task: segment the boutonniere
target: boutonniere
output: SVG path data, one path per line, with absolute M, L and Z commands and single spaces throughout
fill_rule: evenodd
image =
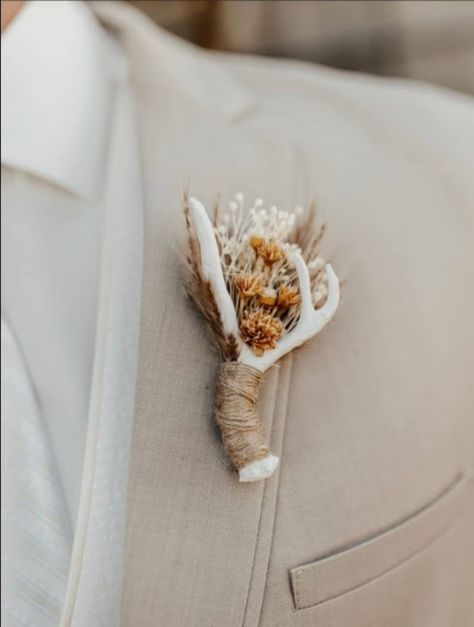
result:
M 188 238 L 187 269 L 187 289 L 207 322 L 218 347 L 221 359 L 215 406 L 215 417 L 220 428 L 224 447 L 242 482 L 254 481 L 270 477 L 278 463 L 278 458 L 270 452 L 264 430 L 256 409 L 259 391 L 265 371 L 284 356 L 319 333 L 334 315 L 339 303 L 339 282 L 332 268 L 319 254 L 324 228 L 316 229 L 314 208 L 304 212 L 299 207 L 293 212 L 278 211 L 276 207 L 265 209 L 260 199 L 245 213 L 243 194 L 238 194 L 223 216 L 217 208 L 212 222 L 202 204 L 195 198 L 185 196 L 184 209 Z

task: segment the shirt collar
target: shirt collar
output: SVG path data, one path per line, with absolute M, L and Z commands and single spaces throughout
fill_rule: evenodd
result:
M 110 42 L 88 9 L 81 1 L 29 1 L 2 35 L 2 104 L 1 121 L 2 143 L 2 164 L 21 169 L 45 179 L 83 198 L 94 198 L 99 194 L 104 177 L 113 92 Z

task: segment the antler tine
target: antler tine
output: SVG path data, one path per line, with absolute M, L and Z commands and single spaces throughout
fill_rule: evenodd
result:
M 307 326 L 311 325 L 311 321 L 314 313 L 314 307 L 312 301 L 310 277 L 307 266 L 300 254 L 294 252 L 293 259 L 298 277 L 301 305 L 300 317 L 294 331 L 299 327 L 300 331 Z
M 302 305 L 300 319 L 292 333 L 303 336 L 305 341 L 320 332 L 333 316 L 337 309 L 340 296 L 339 281 L 335 273 L 330 264 L 326 264 L 325 270 L 328 281 L 328 295 L 325 304 L 319 309 L 315 311 L 312 299 L 310 282 L 308 269 L 303 259 L 299 254 L 294 254 L 294 262 L 298 276 Z
M 325 305 L 321 308 L 315 311 L 312 299 L 309 272 L 306 264 L 300 254 L 294 253 L 293 258 L 298 277 L 301 300 L 301 310 L 300 317 L 294 329 L 278 342 L 276 348 L 266 351 L 262 357 L 256 357 L 244 343 L 241 350 L 241 360 L 263 372 L 289 352 L 320 332 L 333 316 L 339 304 L 339 281 L 331 265 L 327 264 L 325 268 L 328 279 L 328 295 Z
M 314 311 L 314 316 L 320 325 L 321 330 L 331 319 L 334 315 L 338 307 L 340 299 L 340 289 L 338 277 L 330 264 L 326 264 L 325 269 L 328 282 L 328 295 L 325 304 L 319 309 Z
M 239 339 L 238 323 L 236 314 L 232 299 L 227 290 L 222 270 L 219 252 L 212 224 L 204 207 L 195 197 L 189 197 L 189 207 L 193 218 L 193 222 L 200 248 L 202 270 L 205 278 L 209 281 L 213 289 L 214 295 L 220 314 L 224 331 L 232 334 Z

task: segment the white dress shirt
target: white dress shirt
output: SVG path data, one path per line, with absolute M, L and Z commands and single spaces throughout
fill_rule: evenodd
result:
M 76 521 L 89 407 L 96 323 L 101 232 L 103 223 L 104 178 L 107 164 L 113 96 L 113 50 L 110 42 L 84 4 L 75 2 L 28 2 L 2 36 L 2 263 L 3 313 L 17 337 L 29 368 L 49 433 L 73 527 Z

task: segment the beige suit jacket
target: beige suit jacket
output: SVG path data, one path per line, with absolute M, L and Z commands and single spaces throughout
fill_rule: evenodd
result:
M 299 63 L 220 55 L 194 49 L 162 32 L 129 7 L 99 2 L 95 10 L 123 42 L 131 68 L 131 82 L 137 103 L 145 227 L 139 358 L 129 481 L 121 623 L 125 627 L 466 627 L 474 622 L 474 509 L 471 478 L 474 458 L 473 207 L 474 110 L 469 99 L 433 87 L 343 73 Z M 334 320 L 322 334 L 268 373 L 259 407 L 281 467 L 269 481 L 240 485 L 230 470 L 212 416 L 214 383 L 217 361 L 201 319 L 183 292 L 180 198 L 185 185 L 210 206 L 218 192 L 227 200 L 236 190 L 286 209 L 317 199 L 330 228 L 325 251 L 345 281 L 341 306 Z

